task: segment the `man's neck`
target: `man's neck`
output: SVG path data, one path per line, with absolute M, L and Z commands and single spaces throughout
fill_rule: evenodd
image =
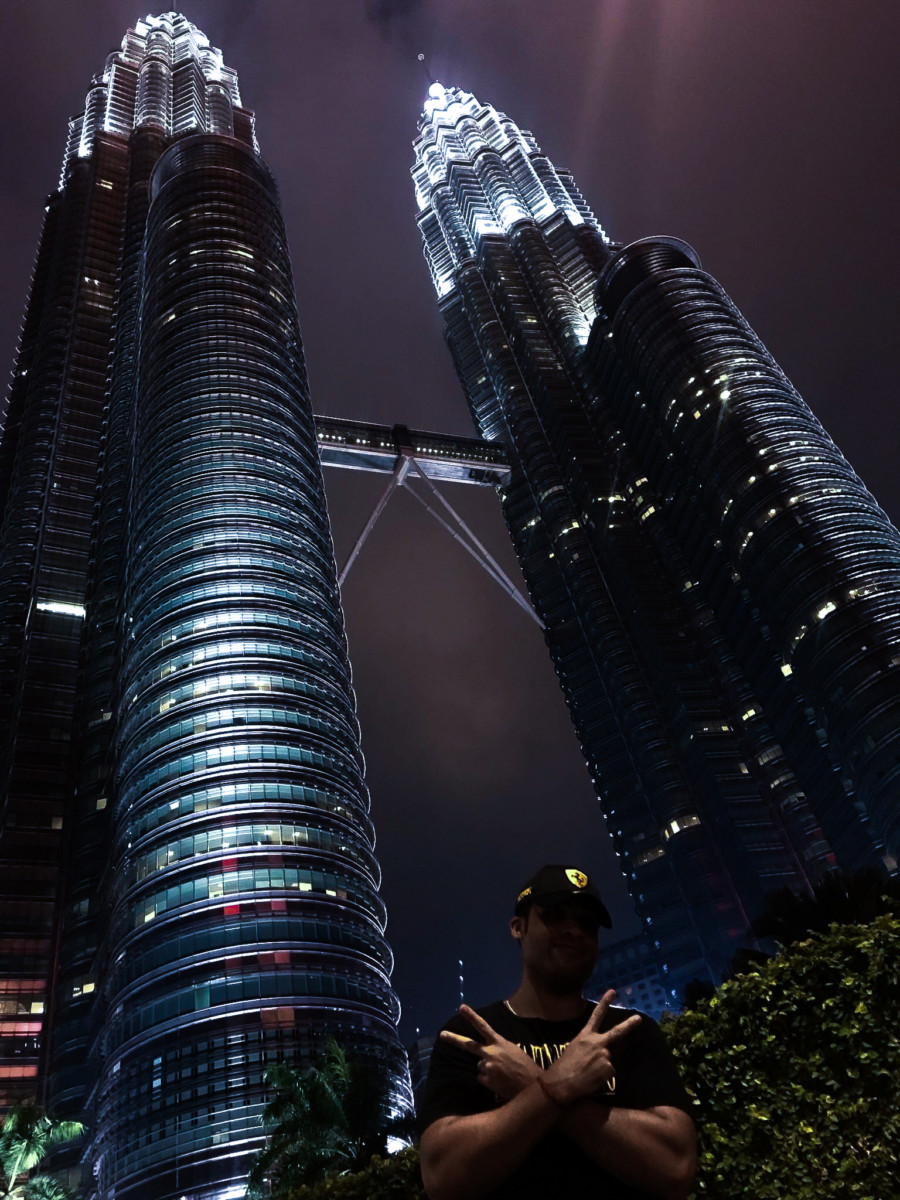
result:
M 508 998 L 507 1003 L 515 1015 L 525 1018 L 537 1018 L 556 1021 L 574 1019 L 583 1015 L 587 1003 L 580 992 L 564 995 L 559 995 L 549 992 L 537 982 L 525 977 L 516 991 Z

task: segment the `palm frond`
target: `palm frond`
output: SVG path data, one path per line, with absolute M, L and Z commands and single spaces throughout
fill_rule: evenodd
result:
M 374 1153 L 384 1154 L 388 1135 L 400 1132 L 392 1110 L 392 1098 L 388 1082 L 374 1065 L 353 1061 L 335 1038 L 327 1038 L 317 1063 L 303 1071 L 283 1061 L 269 1066 L 264 1080 L 275 1091 L 265 1106 L 261 1120 L 269 1132 L 267 1145 L 257 1154 L 248 1177 L 248 1200 L 264 1197 L 279 1200 L 300 1185 L 367 1165 Z M 409 1132 L 404 1123 L 402 1133 Z
M 73 1200 L 73 1193 L 50 1175 L 37 1175 L 28 1180 L 21 1193 L 23 1200 Z
M 79 1122 L 55 1120 L 35 1104 L 25 1103 L 13 1107 L 7 1114 L 0 1132 L 0 1168 L 6 1180 L 3 1196 L 28 1198 L 33 1196 L 37 1200 L 44 1196 L 52 1200 L 70 1195 L 66 1190 L 52 1192 L 63 1187 L 49 1176 L 36 1176 L 21 1187 L 15 1183 L 22 1174 L 32 1171 L 44 1158 L 51 1146 L 72 1141 L 82 1135 L 83 1127 Z M 34 1189 L 45 1188 L 43 1192 Z
M 59 1121 L 51 1123 L 48 1133 L 48 1145 L 53 1146 L 74 1141 L 81 1137 L 84 1132 L 84 1126 L 81 1122 L 73 1121 Z

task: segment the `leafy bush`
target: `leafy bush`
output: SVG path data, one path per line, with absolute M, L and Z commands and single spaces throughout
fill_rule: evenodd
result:
M 696 1103 L 701 1142 L 697 1196 L 720 1200 L 752 1196 L 756 1200 L 887 1200 L 900 1190 L 896 1154 L 900 1133 L 900 919 L 885 914 L 866 926 L 835 926 L 769 961 L 756 972 L 725 983 L 705 1006 L 670 1020 L 665 1030 Z
M 290 1200 L 425 1200 L 425 1193 L 421 1181 L 418 1149 L 409 1148 L 392 1157 L 386 1158 L 375 1157 L 364 1170 L 351 1174 L 331 1176 L 318 1183 L 297 1188 L 292 1191 Z

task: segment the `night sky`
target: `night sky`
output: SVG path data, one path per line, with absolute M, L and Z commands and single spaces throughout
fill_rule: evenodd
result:
M 888 0 L 404 0 L 194 0 L 182 8 L 238 70 L 244 104 L 256 111 L 261 148 L 280 181 L 315 411 L 453 433 L 473 432 L 450 362 L 414 221 L 410 146 L 428 82 L 416 54 L 425 52 L 432 75 L 473 92 L 531 130 L 554 162 L 570 169 L 605 229 L 619 241 L 670 233 L 690 242 L 733 298 L 888 513 L 900 518 L 897 421 L 894 404 L 898 336 L 897 133 L 900 126 L 900 3 Z M 408 495 L 395 495 L 346 581 L 343 597 L 367 762 L 405 1042 L 432 1030 L 458 1003 L 458 959 L 463 957 L 466 999 L 483 1003 L 511 990 L 518 965 L 505 923 L 523 879 L 544 861 L 570 861 L 597 875 L 613 910 L 616 937 L 638 931 L 539 630 Z M 89 81 L 144 9 L 129 0 L 25 0 L 4 6 L 0 202 L 4 270 L 0 306 L 0 361 L 11 364 L 46 193 L 56 184 L 68 117 L 81 110 Z M 326 475 L 338 561 L 342 562 L 385 483 L 384 477 L 331 470 Z M 514 576 L 520 578 L 494 496 L 489 490 L 448 485 L 444 491 Z

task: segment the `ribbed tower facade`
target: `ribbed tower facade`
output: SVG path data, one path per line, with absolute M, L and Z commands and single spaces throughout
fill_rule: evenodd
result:
M 568 174 L 555 168 L 528 132 L 467 92 L 434 84 L 420 121 L 413 172 L 421 234 L 456 368 L 480 434 L 505 442 L 513 467 L 510 485 L 500 490 L 503 509 L 627 881 L 670 996 L 694 976 L 718 978 L 772 886 L 805 886 L 830 865 L 896 864 L 900 767 L 900 537 L 716 282 L 702 272 L 691 248 L 665 237 L 621 248 L 605 235 Z
M 0 831 L 0 1080 L 8 1100 L 38 1091 L 57 1113 L 87 1121 L 84 1196 L 219 1199 L 242 1194 L 249 1159 L 261 1144 L 262 1072 L 280 1057 L 305 1065 L 327 1033 L 395 1080 L 398 1107 L 409 1101 L 369 805 L 287 244 L 275 181 L 258 151 L 252 114 L 241 106 L 236 77 L 201 32 L 175 12 L 137 22 L 88 93 L 85 112 L 71 123 L 60 188 L 50 196 L 0 450 L 0 580 L 3 803 Z

